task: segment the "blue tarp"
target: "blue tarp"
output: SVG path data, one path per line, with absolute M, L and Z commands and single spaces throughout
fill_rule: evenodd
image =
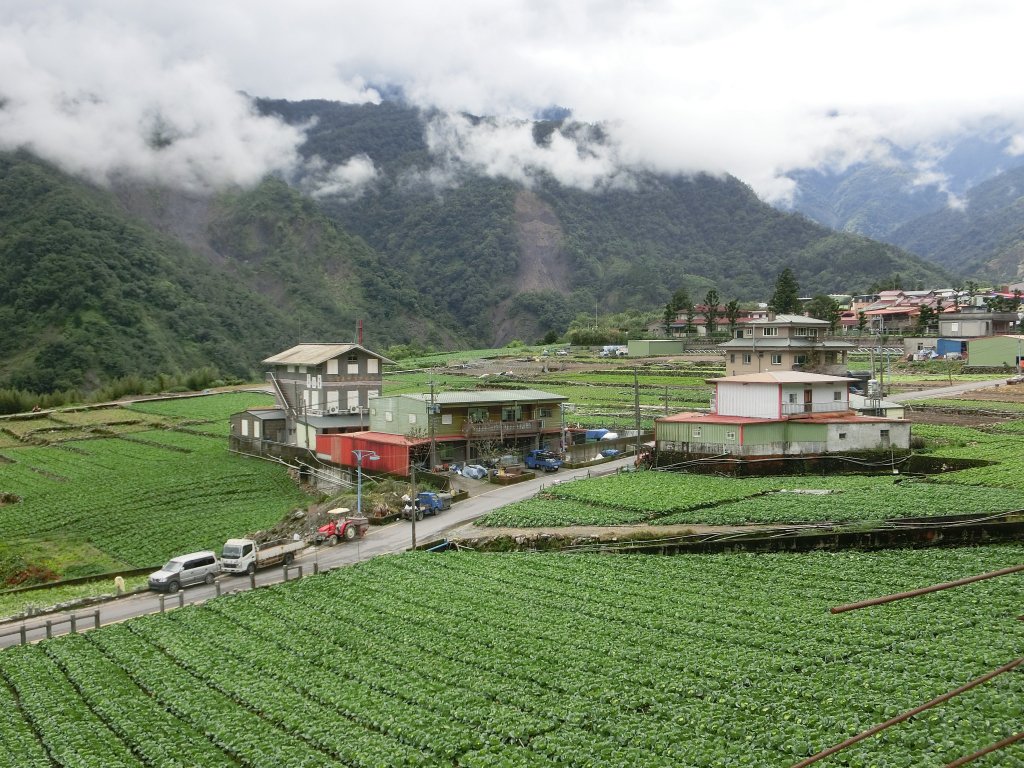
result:
M 596 429 L 588 429 L 586 432 L 586 440 L 591 441 L 596 441 L 601 439 L 610 431 L 604 428 L 598 428 Z

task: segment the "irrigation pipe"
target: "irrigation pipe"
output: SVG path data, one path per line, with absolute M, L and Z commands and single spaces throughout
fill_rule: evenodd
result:
M 791 766 L 791 768 L 803 768 L 876 734 L 890 727 L 913 717 L 979 685 L 1024 663 L 1024 656 L 965 684 L 930 701 L 883 722 L 799 762 Z
M 944 768 L 958 768 L 979 758 L 1024 739 L 1024 732 L 1021 732 L 1003 739 L 988 746 L 969 755 L 964 756 L 947 764 Z
M 1019 565 L 999 570 L 927 587 L 852 603 L 832 607 L 829 613 L 836 614 L 858 609 L 887 603 L 902 599 L 909 598 L 968 584 L 982 580 L 1024 571 L 1024 565 Z

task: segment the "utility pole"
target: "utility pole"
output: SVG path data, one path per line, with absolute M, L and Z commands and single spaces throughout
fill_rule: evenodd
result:
M 640 427 L 641 423 L 640 414 L 640 407 L 638 383 L 638 371 L 635 366 L 633 370 L 634 376 L 634 394 L 635 424 L 636 433 L 635 442 L 635 455 L 639 457 L 641 444 L 640 433 Z
M 434 391 L 434 381 L 430 380 L 430 402 L 428 418 L 428 422 L 430 442 L 430 464 L 429 469 L 432 473 L 437 465 L 435 433 L 435 421 L 436 409 Z
M 410 516 L 411 526 L 411 546 L 412 550 L 416 550 L 416 531 L 417 499 L 416 482 L 415 467 L 414 463 L 410 462 L 411 485 L 412 511 Z

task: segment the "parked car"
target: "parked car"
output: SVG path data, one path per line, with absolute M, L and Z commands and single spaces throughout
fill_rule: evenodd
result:
M 215 553 L 211 551 L 201 551 L 172 558 L 159 570 L 151 574 L 148 579 L 149 587 L 154 590 L 175 593 L 181 588 L 200 583 L 212 584 L 221 570 L 221 565 Z

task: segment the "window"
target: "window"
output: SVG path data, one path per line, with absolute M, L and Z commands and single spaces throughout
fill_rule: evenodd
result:
M 667 441 L 663 444 L 663 448 L 668 451 L 675 451 L 675 443 L 672 441 Z
M 471 423 L 480 423 L 488 421 L 488 411 L 486 408 L 478 407 L 470 407 L 467 416 Z
M 376 358 L 367 358 L 367 373 L 374 374 L 379 373 L 379 360 Z
M 840 391 L 836 391 L 833 393 L 833 397 L 834 401 L 840 401 L 844 398 L 842 398 L 842 394 Z
M 735 338 L 744 338 L 744 330 L 742 329 L 737 329 L 736 332 Z
M 735 353 L 730 353 L 730 363 L 735 363 L 735 357 L 736 357 Z
M 441 421 L 442 425 L 449 425 L 453 424 L 453 414 L 441 414 Z
M 536 418 L 550 418 L 552 415 L 552 408 L 548 406 L 541 406 L 536 409 Z
M 376 408 L 372 408 L 370 409 L 370 413 L 372 416 L 376 416 L 377 414 L 377 410 Z
M 736 438 L 736 432 L 734 431 L 727 431 L 725 437 L 726 435 L 726 440 L 735 440 Z
M 804 365 L 806 362 L 806 355 L 794 355 L 794 365 Z
M 518 406 L 503 406 L 501 420 L 504 422 L 520 421 L 522 418 L 522 407 L 517 405 Z
M 779 336 L 779 331 L 778 327 L 764 327 L 762 331 L 763 336 Z
M 745 353 L 742 357 L 742 362 L 745 364 L 751 364 L 752 360 L 752 355 L 749 353 Z
M 880 430 L 880 437 L 884 439 L 888 439 L 890 435 L 890 431 L 887 429 L 882 429 L 884 430 Z
M 327 361 L 327 375 L 337 375 L 339 372 L 339 362 L 336 358 Z
M 698 426 L 692 427 L 691 437 L 696 438 L 701 437 L 702 432 L 702 428 Z
M 246 418 L 241 421 L 241 428 L 242 436 L 248 437 L 249 433 L 249 422 Z
M 789 393 L 788 396 L 788 403 L 792 404 L 797 403 L 797 394 L 795 393 Z
M 782 354 L 772 354 L 771 357 L 771 363 L 774 365 L 782 365 Z
M 847 437 L 847 433 L 845 432 L 842 432 L 838 433 L 838 438 L 841 440 L 845 440 Z
M 800 337 L 817 337 L 818 333 L 817 329 L 815 328 L 798 327 L 794 329 L 794 335 Z

